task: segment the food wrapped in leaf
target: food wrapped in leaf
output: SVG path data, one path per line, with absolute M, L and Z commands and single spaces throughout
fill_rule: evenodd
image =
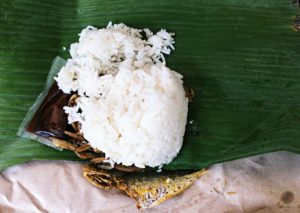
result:
M 193 95 L 192 90 L 184 89 L 182 77 L 179 73 L 171 70 L 166 66 L 163 54 L 169 54 L 174 47 L 172 35 L 163 30 L 154 35 L 148 28 L 144 30 L 147 39 L 143 40 L 139 30 L 130 28 L 123 24 L 109 25 L 104 29 L 97 29 L 93 27 L 88 27 L 81 32 L 79 43 L 72 44 L 70 52 L 72 57 L 59 69 L 54 82 L 44 95 L 42 100 L 35 113 L 29 112 L 30 122 L 23 125 L 24 129 L 19 134 L 25 133 L 32 137 L 57 148 L 70 150 L 75 152 L 77 156 L 90 162 L 84 173 L 85 177 L 94 184 L 97 179 L 98 186 L 105 189 L 117 188 L 123 191 L 138 201 L 138 206 L 144 208 L 154 206 L 171 197 L 181 192 L 193 183 L 202 173 L 189 171 L 181 172 L 157 173 L 164 165 L 169 163 L 174 159 L 181 149 L 187 120 L 188 102 Z M 127 176 L 121 172 L 132 174 Z
M 53 127 L 59 126 L 66 123 L 66 114 L 62 114 L 63 109 L 60 107 L 55 110 L 50 110 L 50 113 L 45 113 L 44 110 L 49 110 L 48 107 L 40 107 L 40 108 L 31 121 L 28 126 L 28 129 L 46 140 L 50 140 L 56 147 L 73 151 L 81 158 L 90 161 L 90 163 L 84 166 L 84 171 L 83 173 L 87 180 L 98 187 L 105 190 L 117 189 L 124 192 L 130 197 L 136 200 L 138 208 L 149 208 L 157 205 L 177 195 L 182 192 L 190 186 L 201 176 L 205 174 L 205 170 L 197 171 L 186 170 L 176 171 L 164 171 L 159 173 L 155 171 L 146 170 L 133 166 L 124 166 L 120 164 L 115 164 L 113 169 L 111 169 L 111 165 L 104 162 L 105 158 L 103 152 L 95 150 L 88 144 L 84 137 L 76 132 L 79 124 L 74 124 L 65 128 L 54 129 L 60 131 L 53 131 Z M 59 106 L 60 103 L 51 101 L 46 98 L 41 106 L 44 106 L 49 100 L 52 106 Z M 56 117 L 60 115 L 60 119 L 52 120 L 52 122 L 48 123 L 51 117 Z M 69 97 L 69 106 L 74 99 L 74 96 Z M 55 83 L 54 83 L 50 91 L 57 87 Z M 56 101 L 64 100 L 63 96 Z M 52 97 L 51 92 L 46 97 Z M 67 131 L 73 127 L 73 131 Z M 34 122 L 39 121 L 38 124 Z

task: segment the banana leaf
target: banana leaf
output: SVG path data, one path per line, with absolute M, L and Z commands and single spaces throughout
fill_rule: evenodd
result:
M 48 0 L 1 0 L 0 6 L 0 171 L 12 165 L 31 160 L 79 160 L 73 153 L 66 151 L 58 151 L 35 141 L 18 137 L 16 133 L 24 117 L 36 98 L 43 89 L 52 61 L 57 55 L 67 59 L 69 45 L 78 39 L 77 34 L 88 25 L 103 27 L 110 21 L 115 23 L 123 22 L 132 27 L 141 28 L 147 27 L 154 31 L 164 28 L 176 34 L 175 52 L 167 57 L 168 66 L 184 75 L 185 84 L 194 89 L 195 97 L 189 107 L 189 114 L 183 148 L 176 159 L 163 169 L 199 169 L 215 163 L 273 151 L 283 150 L 300 153 L 300 61 L 299 2 L 290 0 L 226 0 L 222 1 L 200 0 L 145 1 L 135 0 L 130 1 L 120 0 L 84 0 L 70 1 Z

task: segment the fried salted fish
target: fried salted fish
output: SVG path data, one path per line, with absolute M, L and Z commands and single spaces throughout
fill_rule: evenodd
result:
M 114 170 L 108 170 L 100 169 L 93 165 L 89 164 L 84 166 L 84 171 L 83 173 L 86 179 L 93 184 L 98 187 L 105 190 L 109 190 L 116 189 L 126 193 L 130 197 L 136 200 L 136 204 L 138 208 L 148 208 L 153 207 L 179 194 L 185 190 L 189 187 L 200 177 L 206 173 L 204 169 L 200 171 L 165 171 L 160 173 L 154 172 L 144 172 L 128 173 L 124 173 Z

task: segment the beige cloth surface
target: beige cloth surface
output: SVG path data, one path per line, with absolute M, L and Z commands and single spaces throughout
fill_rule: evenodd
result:
M 135 202 L 117 191 L 104 191 L 97 188 L 86 181 L 82 175 L 82 168 L 79 163 L 69 162 L 31 162 L 12 167 L 0 173 L 0 212 L 52 212 L 76 213 L 119 212 L 198 212 L 208 213 L 239 212 L 257 212 L 261 213 L 270 212 L 300 212 L 300 155 L 284 152 L 278 152 L 216 165 L 209 168 L 208 173 L 182 194 L 158 206 L 148 210 L 136 210 Z

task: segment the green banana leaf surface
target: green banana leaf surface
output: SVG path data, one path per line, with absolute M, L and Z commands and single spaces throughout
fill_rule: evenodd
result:
M 167 59 L 167 65 L 172 69 L 183 74 L 186 85 L 194 90 L 195 96 L 189 107 L 189 114 L 183 148 L 176 159 L 163 169 L 199 169 L 215 163 L 273 151 L 284 150 L 300 153 L 300 56 L 299 7 L 298 1 L 284 0 L 225 0 L 221 1 L 201 0 L 144 1 L 140 0 L 79 0 L 69 1 L 47 0 L 1 0 L 0 5 L 0 170 L 16 164 L 32 160 L 79 160 L 72 152 L 55 150 L 35 141 L 18 137 L 16 133 L 27 112 L 43 89 L 53 59 L 57 56 L 67 59 L 70 55 L 63 49 L 78 40 L 78 33 L 88 25 L 105 27 L 109 21 L 116 23 L 122 22 L 132 27 L 141 28 L 149 28 L 154 31 L 163 28 L 175 33 L 176 49 Z

